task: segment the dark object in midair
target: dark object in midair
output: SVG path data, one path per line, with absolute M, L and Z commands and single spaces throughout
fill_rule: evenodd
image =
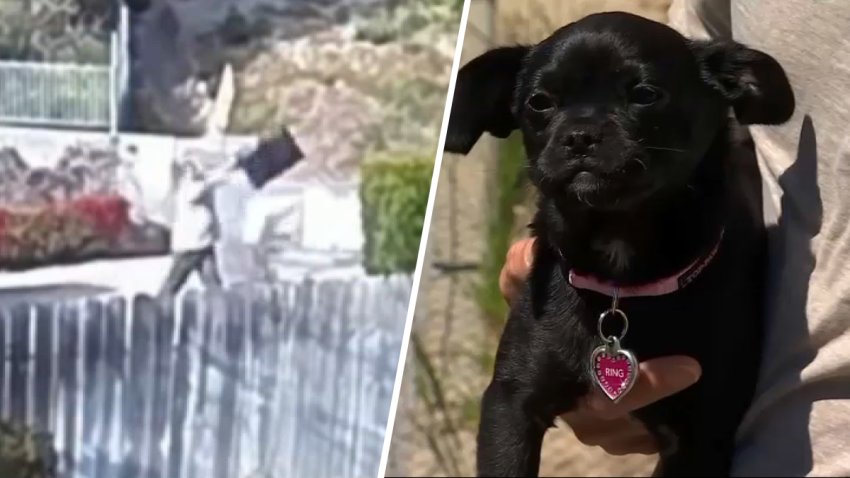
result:
M 129 10 L 134 13 L 142 13 L 146 11 L 150 8 L 151 4 L 151 0 L 124 0 Z
M 238 166 L 244 170 L 252 185 L 256 188 L 261 188 L 267 183 L 295 165 L 305 156 L 291 134 L 286 128 L 282 128 L 280 134 L 273 137 L 261 140 L 254 151 L 238 159 Z

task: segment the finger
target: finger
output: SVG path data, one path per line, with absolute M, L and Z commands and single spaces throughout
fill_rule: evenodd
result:
M 634 454 L 650 455 L 658 452 L 658 447 L 654 438 L 651 435 L 645 434 L 641 436 L 632 436 L 610 443 L 598 445 L 602 448 L 609 454 L 619 456 Z
M 525 238 L 514 243 L 509 249 L 506 260 L 506 264 L 512 277 L 524 279 L 527 275 L 533 262 L 533 246 L 536 238 Z
M 568 423 L 579 441 L 588 446 L 604 446 L 608 444 L 630 440 L 636 437 L 641 437 L 646 438 L 648 431 L 641 425 L 637 424 L 626 418 L 611 420 L 606 420 L 597 418 L 593 420 L 584 419 L 577 421 L 571 419 Z
M 536 242 L 536 238 L 532 237 L 527 239 L 524 243 L 523 248 L 523 252 L 522 256 L 526 271 L 530 270 L 533 263 L 534 257 L 534 246 Z
M 596 434 L 607 434 L 615 432 L 623 432 L 631 430 L 645 431 L 645 427 L 637 420 L 628 414 L 623 416 L 612 418 L 608 418 L 600 417 L 596 412 L 583 410 L 579 410 L 564 415 L 561 417 L 568 426 L 576 432 L 589 435 Z
M 578 441 L 587 446 L 599 446 L 609 453 L 618 455 L 635 453 L 644 454 L 651 454 L 657 452 L 657 444 L 655 439 L 639 421 L 628 416 L 611 420 L 602 419 L 585 412 L 573 412 L 562 417 L 573 431 Z
M 499 278 L 499 288 L 503 297 L 509 304 L 512 303 L 518 294 L 518 289 L 516 281 L 511 277 L 508 264 L 506 263 L 501 270 Z
M 508 303 L 512 302 L 518 294 L 520 286 L 525 280 L 530 270 L 531 265 L 533 261 L 533 250 L 534 238 L 527 238 L 514 243 L 510 248 L 506 256 L 505 264 L 500 272 L 499 283 L 500 291 Z
M 692 358 L 684 356 L 670 356 L 649 360 L 640 364 L 638 379 L 631 391 L 617 403 L 612 402 L 599 391 L 595 390 L 593 395 L 585 402 L 589 410 L 601 417 L 613 418 L 622 416 L 683 390 L 696 383 L 702 373 L 699 363 Z

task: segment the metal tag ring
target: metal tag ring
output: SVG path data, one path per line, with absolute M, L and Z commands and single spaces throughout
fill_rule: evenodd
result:
M 607 343 L 611 342 L 611 338 L 616 338 L 618 341 L 624 338 L 628 330 L 629 325 L 627 316 L 622 310 L 615 308 L 611 308 L 602 312 L 599 317 L 597 327 L 599 336 Z M 619 336 L 605 336 L 602 329 L 604 321 L 608 316 L 619 316 L 622 320 L 623 328 Z

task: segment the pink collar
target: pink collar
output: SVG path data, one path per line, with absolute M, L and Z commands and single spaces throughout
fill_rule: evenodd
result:
M 605 283 L 590 275 L 582 275 L 571 269 L 568 274 L 568 280 L 571 285 L 576 288 L 589 290 L 613 297 L 637 297 L 658 296 L 672 293 L 683 288 L 693 281 L 708 265 L 715 256 L 721 244 L 724 233 L 721 229 L 720 237 L 714 247 L 705 255 L 699 258 L 681 271 L 671 276 L 647 284 L 623 287 L 619 287 L 611 283 Z

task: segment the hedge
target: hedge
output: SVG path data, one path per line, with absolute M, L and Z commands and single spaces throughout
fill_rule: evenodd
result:
M 67 202 L 28 207 L 0 207 L 0 269 L 19 269 L 67 261 L 91 255 L 95 250 L 109 249 L 129 227 L 128 202 L 118 195 L 93 195 L 83 197 Z
M 51 437 L 46 434 L 36 432 L 4 421 L 0 421 L 0 476 L 20 478 L 53 478 L 58 476 L 57 469 L 58 457 L 51 443 Z
M 364 236 L 364 269 L 370 274 L 412 273 L 416 265 L 433 169 L 433 156 L 421 154 L 399 153 L 381 153 L 368 158 L 361 166 L 361 187 L 362 221 Z

